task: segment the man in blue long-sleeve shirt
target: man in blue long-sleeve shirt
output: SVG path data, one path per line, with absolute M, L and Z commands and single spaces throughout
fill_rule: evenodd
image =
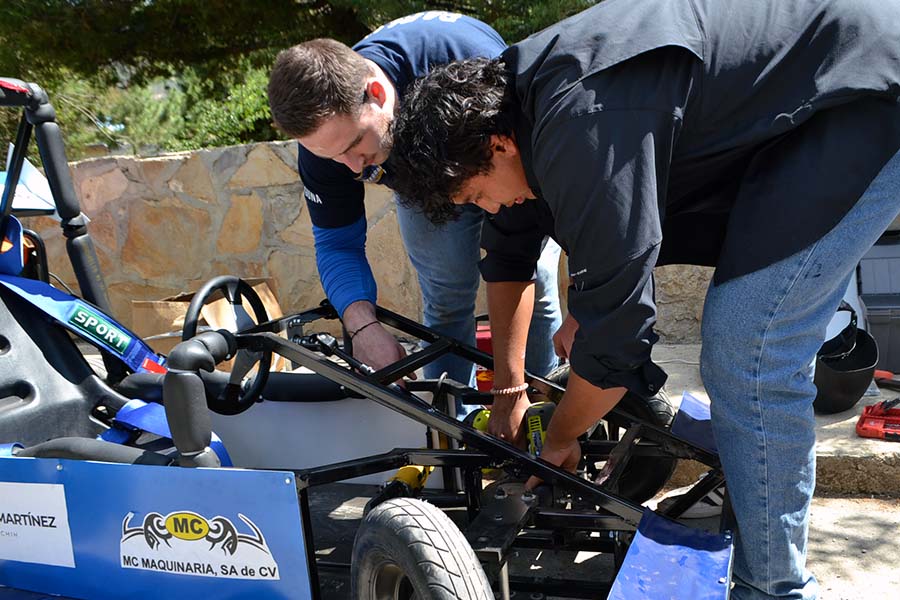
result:
M 394 110 L 408 84 L 437 65 L 472 56 L 497 56 L 506 46 L 499 35 L 485 24 L 463 15 L 431 10 L 405 17 L 384 25 L 351 48 L 333 40 L 321 39 L 304 43 L 280 53 L 270 77 L 269 96 L 273 117 L 280 129 L 300 142 L 298 166 L 315 237 L 317 264 L 324 289 L 352 337 L 355 357 L 377 369 L 400 359 L 405 353 L 396 340 L 375 319 L 376 285 L 365 255 L 366 223 L 364 204 L 364 182 L 391 186 L 390 153 L 390 127 Z M 474 305 L 479 279 L 478 264 L 482 211 L 471 206 L 460 211 L 462 218 L 436 229 L 421 213 L 406 207 L 401 199 L 396 212 L 407 251 L 418 275 L 423 297 L 424 323 L 451 337 L 474 344 Z M 557 363 L 550 338 L 560 324 L 556 279 L 559 246 L 549 240 L 536 273 L 541 301 L 534 310 L 535 331 L 528 348 L 529 368 L 543 375 Z M 473 364 L 448 356 L 426 367 L 426 377 L 437 377 L 444 371 L 464 384 L 473 381 Z

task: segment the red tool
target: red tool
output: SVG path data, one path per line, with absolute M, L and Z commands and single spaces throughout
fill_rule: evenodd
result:
M 880 439 L 888 441 L 900 441 L 900 398 L 882 401 L 874 405 L 866 406 L 856 425 L 856 432 L 861 437 Z
M 874 370 L 874 378 L 875 382 L 878 386 L 900 391 L 900 378 L 892 372 L 885 370 Z

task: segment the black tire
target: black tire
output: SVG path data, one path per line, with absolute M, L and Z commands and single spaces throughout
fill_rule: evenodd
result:
M 493 600 L 494 596 L 484 571 L 465 537 L 447 515 L 433 505 L 418 499 L 396 498 L 381 503 L 367 515 L 357 533 L 353 547 L 351 565 L 351 598 L 356 600 Z
M 656 495 L 669 480 L 677 464 L 677 459 L 673 457 L 646 457 L 632 457 L 619 480 L 618 494 L 638 503 L 642 503 Z M 661 427 L 670 427 L 676 410 L 663 389 L 657 395 L 647 398 L 628 391 L 617 406 L 625 412 L 634 417 Z M 609 418 L 602 421 L 591 434 L 591 439 L 600 440 L 612 439 L 617 441 L 626 429 L 626 423 L 616 419 L 613 414 Z M 567 383 L 569 374 L 569 365 L 563 365 L 549 374 L 547 379 L 563 386 Z M 595 473 L 593 465 L 589 465 L 587 471 L 592 478 Z

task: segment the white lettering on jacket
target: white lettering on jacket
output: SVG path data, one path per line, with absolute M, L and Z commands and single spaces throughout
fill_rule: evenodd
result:
M 304 188 L 303 194 L 306 199 L 311 202 L 318 204 L 323 204 L 323 203 L 320 197 L 307 188 Z

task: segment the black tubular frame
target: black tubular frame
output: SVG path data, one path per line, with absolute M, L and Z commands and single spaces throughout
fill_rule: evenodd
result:
M 585 581 L 551 580 L 509 577 L 505 568 L 506 554 L 512 547 L 550 550 L 583 550 L 612 552 L 618 570 L 629 540 L 645 510 L 631 501 L 537 458 L 518 448 L 455 419 L 411 393 L 417 390 L 435 393 L 435 406 L 441 393 L 454 395 L 469 403 L 490 404 L 490 396 L 453 381 L 442 380 L 406 381 L 406 388 L 390 383 L 445 354 L 455 354 L 490 369 L 494 366 L 492 356 L 379 306 L 375 316 L 385 325 L 430 344 L 389 366 L 367 374 L 328 358 L 303 344 L 302 330 L 320 319 L 338 319 L 335 309 L 325 300 L 318 308 L 261 324 L 235 336 L 237 346 L 256 351 L 271 351 L 338 384 L 350 393 L 372 400 L 465 445 L 465 450 L 416 449 L 398 448 L 389 452 L 295 472 L 301 494 L 309 494 L 309 488 L 410 465 L 452 467 L 464 473 L 465 488 L 480 484 L 481 468 L 502 466 L 522 474 L 538 476 L 571 494 L 587 510 L 542 508 L 522 497 L 498 497 L 481 507 L 477 492 L 467 489 L 425 497 L 439 506 L 467 506 L 470 517 L 467 538 L 481 561 L 505 583 L 500 590 L 558 592 L 565 590 L 570 597 L 592 597 L 609 592 L 611 581 L 585 585 Z M 622 457 L 611 477 L 613 484 L 631 456 L 665 456 L 696 460 L 710 467 L 710 475 L 694 486 L 687 497 L 659 514 L 673 519 L 723 480 L 717 456 L 672 434 L 667 430 L 616 408 L 609 414 L 628 429 L 620 441 L 584 441 L 581 446 L 588 457 L 618 454 Z M 558 401 L 565 389 L 553 382 L 525 373 L 532 391 Z M 607 531 L 607 540 L 573 538 L 572 531 Z M 311 579 L 318 579 L 318 565 L 314 561 L 309 564 Z M 325 561 L 321 568 L 330 569 L 349 566 Z M 312 528 L 306 527 L 306 544 L 313 547 Z M 285 331 L 296 332 L 290 341 L 276 334 Z M 734 529 L 727 516 L 722 519 L 722 529 Z M 522 532 L 527 518 L 534 528 Z M 515 518 L 502 517 L 514 513 Z

